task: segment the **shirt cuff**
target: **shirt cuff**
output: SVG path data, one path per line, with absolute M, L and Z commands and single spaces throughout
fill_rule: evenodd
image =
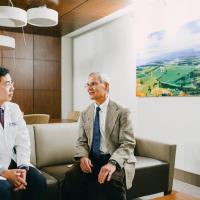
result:
M 24 170 L 29 171 L 29 166 L 27 165 L 21 164 L 23 165 L 18 166 L 18 169 L 26 169 Z
M 5 167 L 1 166 L 0 167 L 0 176 L 3 172 L 4 171 L 7 169 Z

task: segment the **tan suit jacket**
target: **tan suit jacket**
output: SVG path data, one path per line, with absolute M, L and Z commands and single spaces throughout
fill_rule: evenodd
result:
M 130 118 L 130 113 L 128 109 L 124 108 L 118 104 L 110 100 L 108 106 L 107 110 L 107 114 L 105 128 L 105 140 L 107 148 L 111 157 L 110 159 L 113 159 L 117 161 L 121 168 L 124 168 L 126 177 L 126 185 L 128 189 L 132 186 L 132 181 L 134 176 L 135 168 L 135 164 L 136 160 L 134 154 L 134 148 L 136 143 L 134 137 L 132 125 Z M 93 132 L 94 112 L 95 107 L 92 103 L 86 110 L 81 113 L 80 125 L 79 130 L 79 137 L 77 142 L 75 158 L 79 157 L 88 156 L 92 145 Z

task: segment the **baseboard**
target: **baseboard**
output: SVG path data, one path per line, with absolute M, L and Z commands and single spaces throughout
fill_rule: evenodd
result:
M 184 182 L 187 183 L 200 187 L 200 175 L 195 174 L 188 172 L 178 169 L 175 169 L 174 172 L 174 178 L 176 179 Z

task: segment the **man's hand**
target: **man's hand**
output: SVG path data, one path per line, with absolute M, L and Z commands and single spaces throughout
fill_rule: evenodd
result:
M 27 171 L 25 169 L 21 169 L 20 172 L 20 178 L 22 178 L 26 184 L 24 186 L 24 183 L 20 183 L 22 184 L 18 187 L 13 189 L 15 190 L 14 191 L 26 189 L 26 185 L 27 185 L 26 181 L 26 177 Z
M 92 168 L 93 166 L 90 159 L 87 157 L 82 157 L 80 160 L 80 166 L 81 170 L 85 173 L 92 173 Z
M 26 170 L 22 169 L 13 169 L 11 170 L 5 170 L 2 174 L 3 178 L 4 176 L 13 186 L 15 191 L 16 190 L 20 190 L 25 189 L 27 184 L 25 178 L 26 180 Z
M 106 165 L 102 166 L 98 176 L 98 182 L 101 184 L 103 184 L 105 181 L 107 177 L 107 181 L 110 181 L 112 175 L 115 171 L 116 170 L 116 166 L 111 164 L 112 163 L 107 163 Z

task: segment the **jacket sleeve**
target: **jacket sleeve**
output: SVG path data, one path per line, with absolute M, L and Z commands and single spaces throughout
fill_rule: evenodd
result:
M 113 152 L 110 159 L 116 160 L 121 168 L 123 168 L 125 162 L 132 163 L 136 162 L 136 160 L 134 154 L 134 150 L 136 143 L 134 136 L 132 124 L 130 117 L 130 111 L 127 109 L 125 109 L 123 108 L 120 114 L 118 124 L 119 122 L 119 145 L 117 149 Z
M 84 112 L 81 113 L 81 114 L 79 126 L 79 135 L 76 145 L 76 152 L 74 157 L 76 158 L 74 159 L 78 159 L 84 156 L 88 156 L 89 155 L 89 151 L 88 140 L 84 127 Z
M 30 146 L 30 138 L 28 130 L 26 126 L 26 124 L 23 118 L 22 112 L 21 111 L 17 105 L 18 120 L 17 118 L 18 131 L 15 142 L 16 155 L 17 159 L 17 165 L 18 167 L 22 165 L 30 165 L 30 151 L 31 153 Z

